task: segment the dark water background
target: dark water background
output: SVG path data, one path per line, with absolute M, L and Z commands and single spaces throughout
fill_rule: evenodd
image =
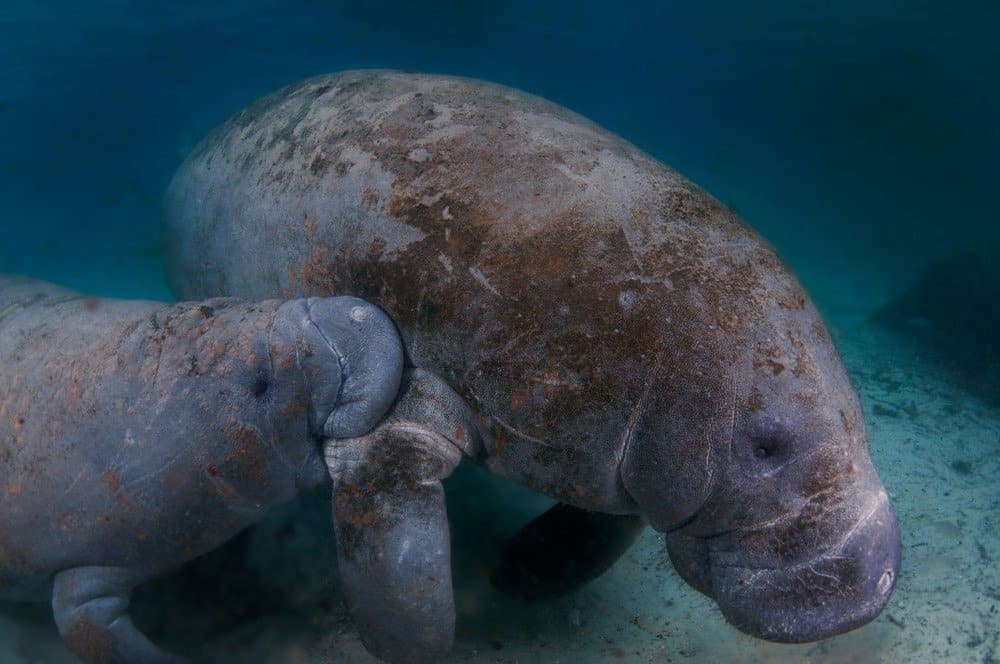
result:
M 964 247 L 1000 244 L 1000 221 L 995 202 L 1000 146 L 998 85 L 1000 3 L 984 0 L 852 0 L 844 2 L 483 2 L 263 0 L 181 2 L 109 0 L 2 0 L 0 18 L 0 270 L 41 276 L 111 295 L 169 297 L 162 280 L 148 268 L 159 252 L 158 206 L 165 184 L 188 150 L 211 128 L 257 96 L 308 75 L 355 67 L 386 67 L 474 76 L 508 84 L 557 101 L 607 126 L 676 168 L 734 208 L 780 248 L 826 310 L 875 307 L 903 288 L 930 259 Z

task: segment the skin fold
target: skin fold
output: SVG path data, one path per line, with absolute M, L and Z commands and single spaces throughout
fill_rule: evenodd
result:
M 899 570 L 900 534 L 884 489 L 870 461 L 861 409 L 822 319 L 792 273 L 766 242 L 711 196 L 624 140 L 557 105 L 513 89 L 475 80 L 385 71 L 355 71 L 321 76 L 279 90 L 234 115 L 204 140 L 177 172 L 164 202 L 168 273 L 177 295 L 190 298 L 229 294 L 252 298 L 350 294 L 378 303 L 397 323 L 411 363 L 442 377 L 473 411 L 471 430 L 457 414 L 452 428 L 476 443 L 462 450 L 498 475 L 546 494 L 564 503 L 514 538 L 495 579 L 500 586 L 527 597 L 562 592 L 596 576 L 625 551 L 644 521 L 666 534 L 668 553 L 683 578 L 716 601 L 727 620 L 750 635 L 781 641 L 821 640 L 874 619 L 887 601 Z M 403 587 L 393 600 L 359 578 L 355 613 L 368 648 L 387 659 L 433 658 L 450 642 L 454 607 L 444 600 L 407 614 L 416 586 Z M 438 497 L 413 488 L 358 521 L 359 536 L 341 544 L 363 558 L 369 533 L 400 517 L 417 519 Z M 380 464 L 421 468 L 433 478 L 448 473 L 448 463 L 383 451 Z M 425 562 L 445 571 L 446 529 L 420 539 Z M 396 602 L 382 626 L 370 622 L 382 604 Z M 423 433 L 396 429 L 394 435 L 412 447 Z

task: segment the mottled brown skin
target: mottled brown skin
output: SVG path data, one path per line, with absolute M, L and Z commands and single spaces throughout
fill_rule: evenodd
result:
M 386 309 L 398 324 L 413 363 L 441 374 L 481 414 L 482 462 L 495 473 L 583 509 L 623 515 L 640 513 L 657 529 L 670 532 L 671 553 L 685 578 L 720 601 L 727 618 L 750 633 L 779 640 L 817 639 L 862 624 L 876 615 L 887 598 L 897 569 L 900 537 L 884 491 L 869 460 L 860 408 L 821 318 L 794 277 L 768 244 L 709 195 L 622 139 L 545 100 L 489 83 L 441 76 L 364 71 L 317 77 L 277 91 L 229 119 L 202 143 L 180 169 L 167 194 L 165 209 L 170 279 L 181 297 L 231 293 L 252 297 L 343 292 L 370 299 Z M 800 584 L 803 561 L 832 557 L 862 523 L 873 529 L 874 550 L 856 570 L 841 562 L 832 585 Z M 750 571 L 766 566 L 782 566 L 791 595 L 772 596 Z M 775 614 L 755 623 L 753 606 L 773 606 Z M 798 607 L 812 603 L 822 610 L 800 622 Z M 732 570 L 746 570 L 749 577 L 729 583 Z
M 22 562 L 47 576 L 75 561 L 63 559 L 85 548 L 93 559 L 123 565 L 152 563 L 159 558 L 166 564 L 195 557 L 221 541 L 216 527 L 223 512 L 245 513 L 236 529 L 258 519 L 275 498 L 289 500 L 296 494 L 296 475 L 275 482 L 282 452 L 264 443 L 259 415 L 246 407 L 258 401 L 253 393 L 258 374 L 269 383 L 266 343 L 276 300 L 262 306 L 218 302 L 165 308 L 162 304 L 83 299 L 65 290 L 36 285 L 30 299 L 19 304 L 6 299 L 0 402 L 0 481 L 5 497 L 0 519 L 6 551 L 0 565 L 0 586 L 8 587 Z M 313 485 L 324 476 L 317 449 L 304 429 L 285 434 L 302 446 L 286 461 L 307 474 L 298 481 Z M 149 514 L 194 491 L 199 509 L 192 519 L 151 521 Z M 287 409 L 307 411 L 309 404 L 303 394 L 287 402 Z M 36 507 L 43 502 L 52 506 L 51 518 L 41 518 Z M 183 406 L 192 415 L 178 418 L 181 393 L 188 395 Z M 27 319 L 25 307 L 39 315 Z M 31 538 L 12 535 L 31 532 Z
M 446 78 L 353 73 L 335 79 L 321 78 L 256 102 L 205 141 L 180 171 L 167 202 L 171 279 L 180 296 L 227 293 L 300 295 L 347 292 L 379 301 L 400 325 L 415 363 L 443 372 L 472 404 L 492 416 L 495 469 L 562 499 L 596 509 L 629 509 L 606 458 L 622 448 L 622 426 L 641 402 L 646 383 L 664 375 L 687 390 L 698 368 L 692 360 L 700 353 L 713 368 L 703 389 L 724 395 L 732 391 L 715 369 L 720 350 L 729 361 L 752 350 L 746 338 L 766 314 L 760 300 L 777 276 L 782 296 L 776 307 L 791 314 L 804 308 L 805 296 L 763 242 L 714 199 L 623 141 L 555 105 L 497 86 Z M 349 209 L 330 209 L 328 194 L 342 189 L 358 195 Z M 554 485 L 548 475 L 554 465 L 570 480 Z M 200 202 L 198 223 L 181 226 Z M 202 186 L 227 187 L 204 198 Z M 373 229 L 368 218 L 392 219 Z M 378 176 L 384 171 L 392 181 L 386 188 Z M 808 333 L 826 337 L 822 326 Z M 463 133 L 445 130 L 470 125 Z
M 0 275 L 0 599 L 52 601 L 54 617 L 68 647 L 87 662 L 169 662 L 177 659 L 159 650 L 134 629 L 126 611 L 132 587 L 217 547 L 244 528 L 264 518 L 272 507 L 295 497 L 300 489 L 324 484 L 329 476 L 322 455 L 322 439 L 366 434 L 386 415 L 399 389 L 403 351 L 391 322 L 377 308 L 351 297 L 253 303 L 223 298 L 176 304 L 89 298 L 47 283 Z

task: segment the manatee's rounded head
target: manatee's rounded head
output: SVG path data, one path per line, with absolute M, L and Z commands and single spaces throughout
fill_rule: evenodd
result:
M 740 323 L 719 333 L 706 331 L 704 347 L 686 354 L 686 383 L 661 387 L 658 401 L 648 410 L 622 463 L 622 482 L 652 526 L 667 533 L 667 549 L 677 571 L 691 585 L 716 601 L 729 622 L 749 635 L 780 642 L 814 641 L 848 631 L 871 621 L 887 603 L 900 566 L 900 532 L 886 492 L 871 463 L 860 404 L 819 315 L 788 271 L 776 263 L 758 275 L 739 302 L 730 304 L 740 314 Z
M 404 361 L 402 346 L 394 324 L 384 312 L 374 305 L 354 297 L 337 297 L 296 299 L 283 303 L 276 313 L 269 342 L 269 354 L 273 373 L 295 377 L 291 382 L 299 385 L 308 418 L 309 431 L 315 438 L 343 438 L 363 435 L 372 429 L 387 413 L 399 389 Z M 292 399 L 286 396 L 282 400 L 291 403 Z

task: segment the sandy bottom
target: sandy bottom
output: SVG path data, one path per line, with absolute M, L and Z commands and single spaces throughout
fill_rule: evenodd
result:
M 795 646 L 770 644 L 745 637 L 728 626 L 712 602 L 686 586 L 674 573 L 666 557 L 662 537 L 649 530 L 607 574 L 572 595 L 550 602 L 519 602 L 497 595 L 485 580 L 503 539 L 551 503 L 545 499 L 499 482 L 477 468 L 463 466 L 448 484 L 459 617 L 456 645 L 448 661 L 517 662 L 896 662 L 1000 662 L 1000 566 L 1000 523 L 1000 414 L 949 382 L 908 341 L 872 326 L 862 317 L 843 316 L 832 320 L 833 332 L 865 405 L 873 459 L 892 497 L 903 530 L 904 558 L 898 585 L 885 612 L 867 627 L 824 642 Z M 137 622 L 161 643 L 205 662 L 375 662 L 363 649 L 336 593 L 336 569 L 325 496 L 308 496 L 241 538 L 240 542 L 173 575 L 138 589 L 134 603 Z M 59 642 L 47 608 L 0 604 L 0 662 L 74 662 Z

